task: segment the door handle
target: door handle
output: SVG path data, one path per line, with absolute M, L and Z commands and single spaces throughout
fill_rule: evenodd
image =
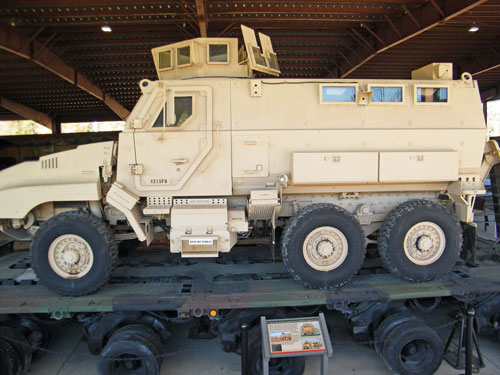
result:
M 171 159 L 171 161 L 175 164 L 183 164 L 188 162 L 188 159 Z

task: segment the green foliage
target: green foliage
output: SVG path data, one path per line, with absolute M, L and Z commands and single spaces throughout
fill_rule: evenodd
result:
M 0 122 L 0 135 L 22 135 L 45 134 L 50 134 L 51 132 L 48 128 L 33 121 L 29 120 L 21 120 L 19 121 L 4 121 Z
M 493 136 L 500 136 L 500 100 L 495 100 L 497 101 L 492 101 L 488 102 L 487 107 L 487 122 L 488 126 L 489 134 Z

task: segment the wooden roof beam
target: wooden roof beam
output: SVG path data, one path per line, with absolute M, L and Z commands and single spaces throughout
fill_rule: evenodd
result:
M 197 20 L 200 32 L 200 36 L 205 38 L 206 36 L 207 38 L 207 21 L 208 23 L 207 16 L 205 0 L 196 0 L 196 10 L 198 19 Z
M 55 128 L 55 124 L 52 117 L 46 114 L 24 105 L 11 100 L 4 97 L 0 97 L 0 106 L 12 112 L 17 114 L 23 118 L 34 121 L 48 128 L 53 132 Z
M 385 41 L 386 45 L 377 49 L 377 39 L 373 37 L 368 40 L 362 37 L 355 29 L 351 29 L 356 36 L 369 45 L 372 52 L 368 53 L 364 50 L 365 46 L 359 46 L 356 50 L 356 54 L 352 53 L 347 56 L 350 62 L 355 62 L 352 67 L 343 59 L 340 63 L 343 72 L 340 78 L 345 78 L 364 65 L 376 56 L 427 31 L 464 13 L 486 2 L 488 0 L 443 0 L 440 8 L 445 15 L 443 18 L 432 2 L 428 2 L 417 9 L 412 11 L 411 15 L 408 13 L 398 19 L 391 21 L 392 25 L 387 23 L 376 30 L 378 37 Z M 394 27 L 398 30 L 399 34 L 394 32 Z M 420 28 L 416 28 L 416 24 L 420 24 Z M 360 59 L 355 55 L 364 56 Z
M 90 94 L 104 102 L 108 107 L 122 119 L 126 119 L 130 112 L 112 97 L 108 95 L 99 87 L 87 78 L 80 72 L 66 63 L 54 52 L 35 39 L 30 42 L 29 37 L 16 31 L 12 28 L 4 25 L 0 25 L 0 48 L 21 57 L 28 59 L 56 75 Z

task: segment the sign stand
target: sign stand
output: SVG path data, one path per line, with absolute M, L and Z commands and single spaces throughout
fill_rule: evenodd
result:
M 316 317 L 285 319 L 277 319 L 267 320 L 263 315 L 261 318 L 263 375 L 269 375 L 269 362 L 271 358 L 295 357 L 300 356 L 321 356 L 321 375 L 328 374 L 328 358 L 333 357 L 333 350 L 330 340 L 323 312 Z

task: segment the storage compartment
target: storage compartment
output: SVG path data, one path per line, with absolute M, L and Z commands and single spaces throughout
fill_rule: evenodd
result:
M 416 181 L 420 182 L 433 181 L 458 181 L 459 156 L 457 151 L 415 151 L 413 152 L 380 152 L 380 167 L 379 182 L 411 182 Z
M 314 184 L 337 183 L 372 182 L 377 182 L 378 176 L 378 152 L 294 152 L 292 155 L 292 179 L 294 184 Z
M 269 177 L 269 138 L 265 136 L 237 135 L 239 136 L 233 136 L 233 177 Z

